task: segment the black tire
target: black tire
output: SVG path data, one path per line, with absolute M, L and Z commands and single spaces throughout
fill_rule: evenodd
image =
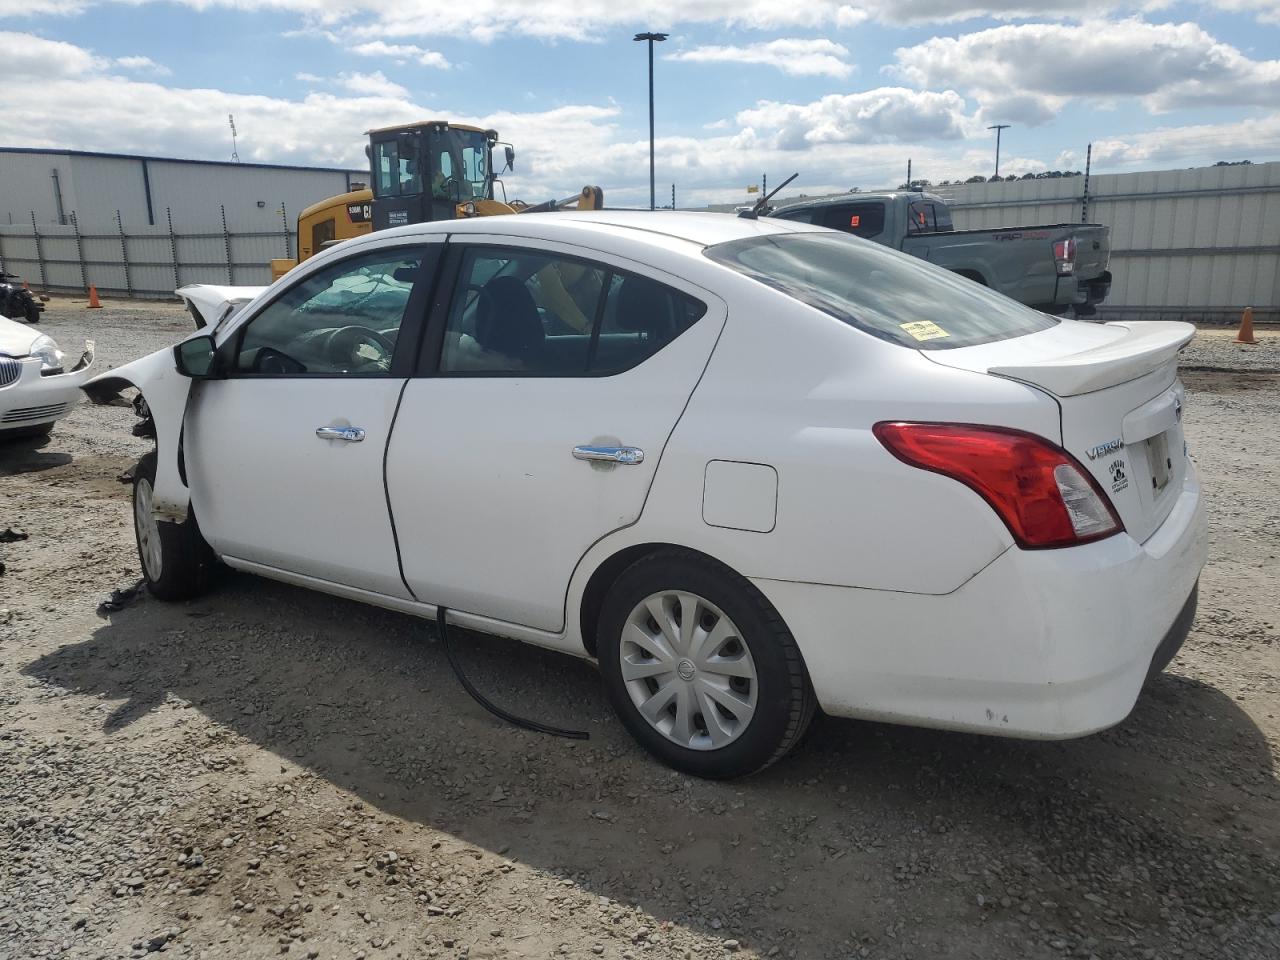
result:
M 711 779 L 727 779 L 755 773 L 783 757 L 801 740 L 815 713 L 816 701 L 800 651 L 777 611 L 760 592 L 745 579 L 711 559 L 686 551 L 672 549 L 655 553 L 636 562 L 619 576 L 604 599 L 599 622 L 597 652 L 607 696 L 626 728 L 639 743 L 665 764 L 688 774 Z M 714 749 L 696 749 L 678 744 L 648 722 L 633 701 L 621 672 L 622 639 L 627 620 L 637 605 L 658 592 L 687 591 L 713 604 L 735 624 L 756 668 L 756 709 L 746 727 L 728 745 Z
M 31 324 L 35 324 L 39 323 L 41 314 L 41 308 L 33 302 L 28 302 L 25 306 L 26 319 Z
M 151 452 L 142 457 L 134 470 L 133 497 L 135 537 L 140 565 L 148 591 L 158 599 L 172 601 L 191 599 L 208 591 L 216 558 L 201 533 L 194 512 L 190 509 L 186 520 L 180 523 L 157 521 L 154 526 L 159 545 L 159 571 L 152 570 L 139 525 L 139 499 L 153 489 L 156 475 L 157 453 Z

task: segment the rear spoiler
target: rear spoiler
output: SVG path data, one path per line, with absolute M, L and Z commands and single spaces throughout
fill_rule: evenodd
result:
M 1040 386 L 1059 396 L 1073 396 L 1107 388 L 1132 380 L 1158 369 L 1175 358 L 1196 333 L 1192 324 L 1170 321 L 1143 321 L 1135 323 L 1109 323 L 1108 328 L 1126 330 L 1125 335 L 1109 343 L 1066 356 L 1017 364 L 997 365 L 988 368 L 988 373 Z

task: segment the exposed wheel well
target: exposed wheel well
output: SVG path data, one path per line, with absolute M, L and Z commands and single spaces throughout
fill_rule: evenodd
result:
M 613 584 L 626 569 L 639 560 L 656 552 L 667 550 L 675 550 L 704 558 L 733 572 L 719 560 L 701 552 L 682 545 L 658 542 L 634 545 L 619 551 L 601 563 L 591 576 L 584 591 L 579 613 L 581 634 L 587 651 L 594 657 L 597 652 L 596 630 L 605 597 Z
M 958 275 L 971 280 L 983 286 L 989 286 L 983 276 L 975 270 L 967 269 L 960 269 L 952 271 Z

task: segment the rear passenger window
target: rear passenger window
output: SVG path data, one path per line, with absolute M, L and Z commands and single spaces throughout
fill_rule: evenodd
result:
M 635 366 L 675 338 L 706 312 L 703 304 L 656 281 L 577 258 L 512 249 L 472 248 L 465 252 L 451 301 L 440 364 L 441 372 L 459 374 L 518 374 L 548 376 L 592 376 L 618 373 Z
M 862 203 L 831 207 L 825 210 L 821 225 L 831 229 L 835 229 L 868 239 L 875 237 L 884 232 L 885 210 L 883 203 Z

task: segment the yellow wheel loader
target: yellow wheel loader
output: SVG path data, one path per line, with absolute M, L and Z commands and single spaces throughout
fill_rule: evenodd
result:
M 571 207 L 594 210 L 603 208 L 603 190 L 589 185 L 572 198 L 533 205 L 509 202 L 495 198 L 494 187 L 502 184 L 494 170 L 494 149 L 504 147 L 505 171 L 514 168 L 515 148 L 498 140 L 498 132 L 440 120 L 370 130 L 367 149 L 371 178 L 369 186 L 323 200 L 302 210 L 297 223 L 297 259 L 272 259 L 271 265 L 273 281 L 331 244 L 377 230 L 430 221 L 543 211 Z

